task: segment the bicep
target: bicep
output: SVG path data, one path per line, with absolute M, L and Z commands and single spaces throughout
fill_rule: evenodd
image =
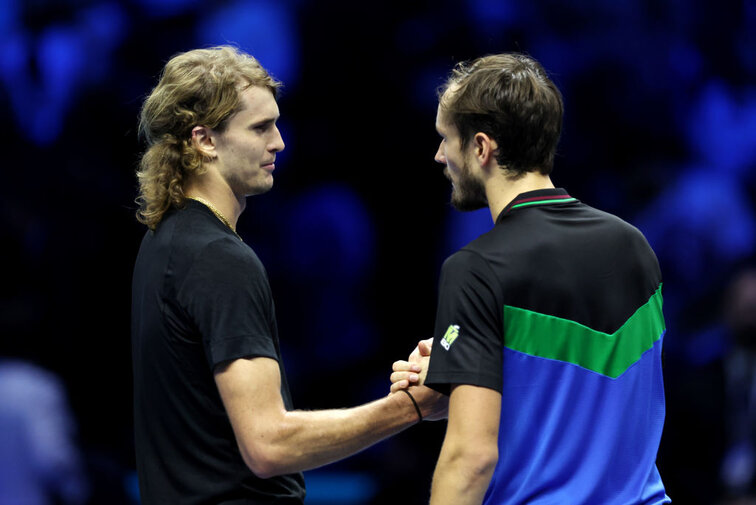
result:
M 450 394 L 448 427 L 434 475 L 431 499 L 431 504 L 480 504 L 488 487 L 498 460 L 498 434 L 501 399 L 500 393 L 488 388 L 463 384 L 454 386 Z
M 264 357 L 235 359 L 227 364 L 216 366 L 215 380 L 244 459 L 249 465 L 251 461 L 260 461 L 264 459 L 262 453 L 266 442 L 270 440 L 269 432 L 279 424 L 286 411 L 280 391 L 281 383 L 279 364 L 276 360 Z
M 276 358 L 274 313 L 272 298 L 264 269 L 251 250 L 244 249 L 229 238 L 207 244 L 196 257 L 181 284 L 176 296 L 179 304 L 201 336 L 209 366 L 217 367 L 219 363 L 228 362 L 249 356 L 261 356 Z
M 450 444 L 455 451 L 473 451 L 477 453 L 489 453 L 496 450 L 497 445 L 501 411 L 501 393 L 489 388 L 463 384 L 453 387 L 450 396 L 447 432 L 444 444 Z

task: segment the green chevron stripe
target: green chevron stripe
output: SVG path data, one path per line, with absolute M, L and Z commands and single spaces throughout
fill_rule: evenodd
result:
M 618 377 L 640 358 L 643 353 L 651 348 L 660 337 L 665 329 L 665 325 L 662 310 L 661 284 L 656 292 L 618 330 L 611 334 L 594 330 L 576 322 L 515 307 L 504 306 L 504 325 L 505 347 L 534 356 L 568 362 L 612 378 Z

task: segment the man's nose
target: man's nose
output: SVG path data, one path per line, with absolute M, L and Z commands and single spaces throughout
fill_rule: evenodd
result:
M 436 154 L 434 158 L 436 162 L 443 164 L 446 164 L 447 162 L 445 154 L 441 145 L 440 144 Z

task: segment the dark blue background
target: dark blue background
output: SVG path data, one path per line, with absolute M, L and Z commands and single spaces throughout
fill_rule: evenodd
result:
M 644 232 L 659 256 L 665 280 L 667 418 L 659 465 L 670 495 L 679 503 L 714 503 L 723 494 L 717 475 L 725 444 L 722 361 L 730 342 L 721 321 L 721 292 L 735 274 L 754 262 L 756 240 L 756 1 L 509 0 L 348 2 L 344 1 L 54 0 L 5 0 L 0 6 L 0 107 L 3 151 L 0 214 L 4 272 L 0 304 L 0 355 L 27 357 L 61 376 L 79 425 L 79 440 L 93 483 L 90 503 L 129 503 L 133 468 L 129 326 L 131 268 L 144 228 L 134 220 L 136 188 L 134 170 L 143 146 L 135 134 L 139 108 L 166 61 L 177 52 L 230 41 L 254 55 L 285 85 L 280 101 L 280 126 L 287 148 L 278 158 L 275 187 L 270 193 L 249 199 L 238 229 L 269 269 L 292 392 L 298 408 L 346 407 L 386 394 L 391 361 L 406 357 L 418 339 L 432 335 L 438 268 L 445 257 L 491 225 L 487 210 L 461 216 L 448 207 L 449 185 L 433 158 L 439 141 L 434 129 L 436 90 L 455 62 L 493 52 L 524 51 L 542 62 L 564 94 L 567 115 L 552 180 L 578 199 L 629 220 Z M 444 424 L 426 424 L 349 460 L 308 476 L 314 505 L 322 487 L 344 491 L 344 500 L 322 503 L 424 503 L 443 434 Z

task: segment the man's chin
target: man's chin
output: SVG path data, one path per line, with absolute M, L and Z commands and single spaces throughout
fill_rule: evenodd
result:
M 257 185 L 249 189 L 245 192 L 245 196 L 251 196 L 260 195 L 266 193 L 272 189 L 274 184 L 272 177 L 268 183 L 264 184 Z

